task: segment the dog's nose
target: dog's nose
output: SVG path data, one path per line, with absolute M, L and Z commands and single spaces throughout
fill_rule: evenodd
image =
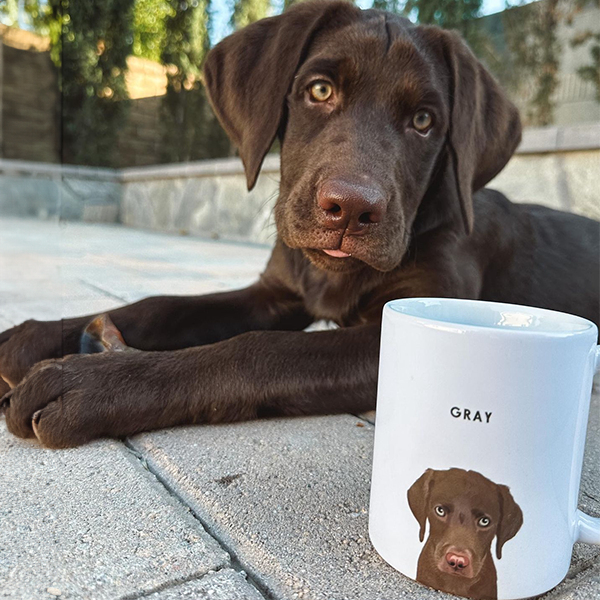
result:
M 446 561 L 448 565 L 454 568 L 458 568 L 460 570 L 464 569 L 468 567 L 470 563 L 469 559 L 467 555 L 454 552 L 450 552 L 446 554 Z
M 332 229 L 347 229 L 349 233 L 361 233 L 367 231 L 369 225 L 379 222 L 383 218 L 386 207 L 385 196 L 382 189 L 375 184 L 367 184 L 336 179 L 329 179 L 322 183 L 317 192 L 317 204 L 322 209 L 325 225 Z

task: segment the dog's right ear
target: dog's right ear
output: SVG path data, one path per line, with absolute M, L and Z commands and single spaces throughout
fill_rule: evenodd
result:
M 227 37 L 210 51 L 205 62 L 204 75 L 210 101 L 219 120 L 230 138 L 238 148 L 244 166 L 249 190 L 254 186 L 264 158 L 282 125 L 286 97 L 293 82 L 294 75 L 305 58 L 309 45 L 316 34 L 323 29 L 331 30 L 350 23 L 359 18 L 361 11 L 349 2 L 329 0 L 299 3 L 281 15 L 260 20 Z
M 430 491 L 434 473 L 433 469 L 427 469 L 413 484 L 408 491 L 408 501 L 411 511 L 420 525 L 419 540 L 422 542 L 424 538 L 428 511 L 429 507 Z

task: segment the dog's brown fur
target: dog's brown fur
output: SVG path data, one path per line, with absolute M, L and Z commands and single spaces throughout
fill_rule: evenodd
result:
M 497 574 L 491 552 L 492 540 L 496 537 L 496 556 L 500 560 L 504 544 L 516 535 L 523 523 L 522 511 L 515 501 L 507 486 L 496 484 L 477 472 L 454 468 L 444 471 L 428 469 L 408 490 L 409 505 L 420 526 L 419 540 L 423 541 L 427 522 L 429 522 L 429 535 L 418 560 L 417 581 L 435 589 L 478 600 L 495 600 L 497 596 Z M 445 557 L 453 552 L 467 556 L 470 564 L 463 569 L 449 565 Z M 485 526 L 480 526 L 481 518 L 487 519 Z
M 259 282 L 244 290 L 200 297 L 156 297 L 109 312 L 128 346 L 151 352 L 77 355 L 82 332 L 93 316 L 54 322 L 30 321 L 0 334 L 0 375 L 14 388 L 4 399 L 8 429 L 21 437 L 37 436 L 48 447 L 72 446 L 103 435 L 122 436 L 145 430 L 187 423 L 231 421 L 261 416 L 364 411 L 375 405 L 381 307 L 387 300 L 410 296 L 441 296 L 504 301 L 564 310 L 599 322 L 599 225 L 585 218 L 531 205 L 514 205 L 498 192 L 480 189 L 505 165 L 521 138 L 517 110 L 457 35 L 434 27 L 416 26 L 397 16 L 375 10 L 362 11 L 347 2 L 302 2 L 282 15 L 257 22 L 223 40 L 209 53 L 205 68 L 207 88 L 217 115 L 240 151 L 250 187 L 254 184 L 264 157 L 276 136 L 281 140 L 281 186 L 275 214 L 279 235 L 269 263 Z M 355 201 L 373 204 L 364 214 L 342 217 L 322 202 L 323 189 L 349 190 Z M 335 91 L 328 102 L 312 102 L 308 89 L 315 78 L 329 81 Z M 433 125 L 425 135 L 413 127 L 414 112 L 424 109 L 433 115 Z M 301 331 L 313 320 L 335 320 L 341 330 L 311 333 Z M 341 250 L 353 256 L 344 259 L 329 257 L 323 250 Z

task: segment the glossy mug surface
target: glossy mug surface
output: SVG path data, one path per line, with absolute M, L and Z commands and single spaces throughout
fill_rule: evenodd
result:
M 588 320 L 562 313 L 516 305 L 455 299 L 413 298 L 386 303 L 383 315 L 369 526 L 370 538 L 379 554 L 401 573 L 435 589 L 471 598 L 513 600 L 542 594 L 557 585 L 568 572 L 574 541 L 600 544 L 600 520 L 578 511 L 577 505 L 593 376 L 600 364 L 597 326 Z

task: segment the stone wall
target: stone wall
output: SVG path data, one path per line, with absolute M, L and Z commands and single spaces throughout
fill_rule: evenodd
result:
M 274 230 L 271 214 L 278 190 L 279 172 L 279 156 L 266 157 L 260 177 L 254 189 L 248 193 L 242 165 L 239 159 L 210 160 L 182 165 L 169 165 L 136 169 L 126 169 L 122 171 L 123 193 L 121 203 L 121 217 L 124 224 L 134 227 L 236 240 L 269 243 L 273 240 Z
M 167 85 L 166 67 L 146 59 L 130 56 L 127 60 L 126 85 L 130 99 L 127 123 L 118 138 L 119 165 L 123 167 L 131 167 L 158 164 L 162 162 L 161 144 L 163 135 L 163 129 L 161 123 L 161 112 L 163 97 L 166 93 Z
M 9 37 L 10 28 L 4 27 L 0 32 L 0 57 L 0 157 L 11 159 L 22 159 L 52 163 L 58 163 L 60 159 L 60 99 L 58 87 L 58 74 L 40 37 L 25 31 L 23 35 Z
M 600 220 L 600 188 L 598 181 L 600 170 L 600 123 L 591 123 L 585 126 L 555 127 L 525 130 L 522 143 L 516 153 L 505 168 L 488 186 L 503 191 L 513 202 L 524 202 L 537 203 L 561 210 L 569 211 Z
M 275 232 L 272 211 L 278 193 L 279 159 L 278 155 L 268 155 L 256 186 L 249 194 L 240 159 L 228 159 L 118 170 L 54 166 L 34 163 L 0 160 L 0 214 L 108 222 L 120 222 L 128 226 L 154 230 L 268 244 L 273 242 Z M 570 211 L 600 220 L 600 187 L 597 182 L 600 171 L 600 124 L 585 127 L 553 128 L 526 131 L 522 144 L 507 166 L 488 186 L 504 192 L 512 201 L 538 203 L 562 210 Z
M 119 214 L 122 189 L 118 172 L 110 169 L 54 165 L 43 163 L 7 160 L 0 159 L 0 215 L 49 219 L 78 220 L 90 222 L 120 222 Z
M 58 72 L 50 58 L 48 39 L 30 32 L 0 25 L 0 158 L 49 163 L 60 163 L 61 157 L 60 137 L 60 94 L 58 84 Z M 146 59 L 130 56 L 127 60 L 126 84 L 130 100 L 127 124 L 119 134 L 116 150 L 118 154 L 117 164 L 124 166 L 140 166 L 160 163 L 162 159 L 161 144 L 163 133 L 161 122 L 161 106 L 167 83 L 165 67 Z
M 161 123 L 161 115 L 162 97 L 148 97 L 130 100 L 127 122 L 122 132 L 118 135 L 117 150 L 119 156 L 118 164 L 124 167 L 133 167 L 160 164 L 163 160 L 161 148 L 163 131 Z
M 123 170 L 123 194 L 121 204 L 121 220 L 128 226 L 265 243 L 271 242 L 275 233 L 272 211 L 278 193 L 279 161 L 278 156 L 267 156 L 255 190 L 248 194 L 241 161 L 233 159 Z M 512 201 L 543 204 L 556 209 L 569 211 L 600 220 L 600 187 L 597 182 L 600 171 L 600 123 L 585 126 L 559 127 L 526 130 L 521 146 L 506 167 L 488 186 L 503 191 Z
M 488 186 L 501 191 L 514 202 L 532 202 L 546 205 L 552 208 L 573 212 L 600 220 L 600 187 L 598 181 L 600 173 L 600 150 L 588 150 L 586 151 L 558 152 L 550 154 L 521 154 L 514 157 L 507 166 Z

